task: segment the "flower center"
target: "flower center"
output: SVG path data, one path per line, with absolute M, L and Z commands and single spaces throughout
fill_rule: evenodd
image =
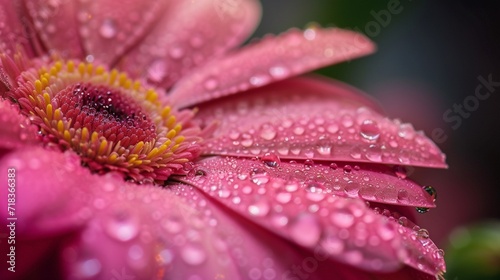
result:
M 64 150 L 71 149 L 80 155 L 83 164 L 98 173 L 113 171 L 121 173 L 125 178 L 139 183 L 150 182 L 163 183 L 172 173 L 182 173 L 182 166 L 200 155 L 201 132 L 199 128 L 193 125 L 190 121 L 194 114 L 189 110 L 175 111 L 159 99 L 155 89 L 145 89 L 140 82 L 129 79 L 126 74 L 113 70 L 109 72 L 100 66 L 96 67 L 92 64 L 57 61 L 48 66 L 22 72 L 17 79 L 17 86 L 6 95 L 19 104 L 23 113 L 29 116 L 30 120 L 40 128 L 40 135 L 49 146 L 57 146 Z

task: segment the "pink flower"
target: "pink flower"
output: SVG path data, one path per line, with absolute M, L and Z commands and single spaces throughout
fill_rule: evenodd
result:
M 311 28 L 304 31 L 294 30 L 232 50 L 251 33 L 259 19 L 260 5 L 252 0 L 178 1 L 23 1 L 3 0 L 0 7 L 1 64 L 0 103 L 0 168 L 4 183 L 0 189 L 2 221 L 8 222 L 1 250 L 11 271 L 2 266 L 2 279 L 344 279 L 432 279 L 445 271 L 442 253 L 429 238 L 428 231 L 413 224 L 415 206 L 422 213 L 435 206 L 435 190 L 421 186 L 407 179 L 404 166 L 445 167 L 443 153 L 427 138 L 408 124 L 387 119 L 375 103 L 357 90 L 339 82 L 318 77 L 293 77 L 317 68 L 371 53 L 375 47 L 366 37 L 346 30 Z

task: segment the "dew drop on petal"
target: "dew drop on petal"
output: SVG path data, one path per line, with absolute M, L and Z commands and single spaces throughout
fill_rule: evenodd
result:
M 269 72 L 272 77 L 278 79 L 283 78 L 288 76 L 290 72 L 287 67 L 281 66 L 274 66 L 269 69 Z
M 406 190 L 402 189 L 400 189 L 399 191 L 398 189 L 397 199 L 401 202 L 406 203 L 404 202 L 408 202 L 409 196 L 408 192 Z
M 333 224 L 339 227 L 343 228 L 347 228 L 353 225 L 355 220 L 353 215 L 350 210 L 340 208 L 342 209 L 338 209 L 334 210 L 330 216 L 330 218 Z
M 310 214 L 303 214 L 298 216 L 294 222 L 290 226 L 290 234 L 293 240 L 299 244 L 303 246 L 311 246 L 315 245 L 318 241 L 320 237 L 321 233 L 321 229 L 319 224 L 315 216 Z
M 115 21 L 112 19 L 105 19 L 102 23 L 99 29 L 99 33 L 103 38 L 110 39 L 116 36 L 117 32 L 117 27 Z
M 426 191 L 433 199 L 434 202 L 437 198 L 437 191 L 431 186 L 425 186 L 424 185 L 423 190 Z
M 84 279 L 88 278 L 92 278 L 99 274 L 101 270 L 102 266 L 99 260 L 92 258 L 93 259 L 88 259 L 82 260 L 76 263 L 74 267 L 74 274 L 79 278 Z
M 275 197 L 276 201 L 281 202 L 279 203 L 285 204 L 291 201 L 292 196 L 290 192 L 278 192 Z
M 128 241 L 136 237 L 139 231 L 139 226 L 138 221 L 127 213 L 118 213 L 109 218 L 105 223 L 105 229 L 109 236 L 120 241 Z
M 420 229 L 415 233 L 417 234 L 417 238 L 425 247 L 425 245 L 429 244 L 430 241 L 429 236 L 429 232 L 425 229 Z
M 271 79 L 268 75 L 257 75 L 250 77 L 249 81 L 251 85 L 256 86 L 256 87 L 259 86 L 269 83 Z
M 213 77 L 209 77 L 211 78 L 206 79 L 204 83 L 203 84 L 204 88 L 209 91 L 215 90 L 219 85 L 219 83 L 217 79 Z
M 375 141 L 379 138 L 380 134 L 380 130 L 378 125 L 376 121 L 368 119 L 365 119 L 360 126 L 360 133 L 363 138 L 364 139 L 371 142 L 371 141 Z
M 248 207 L 248 212 L 253 216 L 262 217 L 268 214 L 270 209 L 270 206 L 268 202 L 264 199 L 261 199 L 250 205 Z
M 184 246 L 181 250 L 181 256 L 184 261 L 188 264 L 194 266 L 202 264 L 206 259 L 206 254 L 204 250 L 198 245 L 190 244 Z
M 335 255 L 339 254 L 343 252 L 345 246 L 343 241 L 341 239 L 334 235 L 330 235 L 328 236 L 322 240 L 321 245 L 325 251 L 329 253 L 330 254 Z
M 264 164 L 269 167 L 277 167 L 279 166 L 281 162 L 280 157 L 273 153 L 266 153 L 261 159 Z

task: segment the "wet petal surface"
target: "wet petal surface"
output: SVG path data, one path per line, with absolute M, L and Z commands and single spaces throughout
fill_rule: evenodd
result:
M 198 117 L 203 126 L 216 122 L 219 126 L 213 139 L 207 140 L 205 154 L 214 154 L 252 157 L 262 156 L 266 153 L 274 153 L 282 158 L 291 159 L 331 160 L 346 162 L 362 162 L 431 167 L 445 167 L 444 155 L 434 143 L 421 132 L 415 131 L 411 125 L 395 120 L 390 120 L 369 107 L 370 101 L 362 101 L 367 98 L 352 91 L 351 95 L 357 98 L 347 97 L 346 90 L 341 84 L 301 79 L 292 79 L 248 92 L 241 96 L 229 97 L 219 101 L 201 105 Z M 322 87 L 313 87 L 317 83 Z
M 418 241 L 421 232 L 407 228 L 396 221 L 393 216 L 384 216 L 370 209 L 361 199 L 343 198 L 324 191 L 319 184 L 304 184 L 299 175 L 282 177 L 267 170 L 267 164 L 246 159 L 212 157 L 204 160 L 186 177 L 180 179 L 196 186 L 231 209 L 260 225 L 304 247 L 312 249 L 318 247 L 336 260 L 369 270 L 378 271 L 395 271 L 403 262 L 427 273 L 436 274 L 444 269 L 444 259 L 435 253 L 438 249 L 426 235 L 425 242 Z
M 19 110 L 17 105 L 11 105 L 10 102 L 0 99 L 0 149 L 10 149 L 17 148 L 36 143 L 36 129 L 26 117 L 20 115 Z
M 143 77 L 151 83 L 164 88 L 168 88 L 193 68 L 221 54 L 243 42 L 255 28 L 260 17 L 260 4 L 254 0 L 236 1 L 215 0 L 213 1 L 183 1 L 172 5 L 144 38 L 119 64 L 121 68 L 136 77 Z
M 187 106 L 252 88 L 260 87 L 273 82 L 308 72 L 321 67 L 348 60 L 374 52 L 374 45 L 362 35 L 349 31 L 338 29 L 321 29 L 311 28 L 304 31 L 292 30 L 276 37 L 270 36 L 205 65 L 186 76 L 176 85 L 171 94 L 173 102 L 181 106 Z

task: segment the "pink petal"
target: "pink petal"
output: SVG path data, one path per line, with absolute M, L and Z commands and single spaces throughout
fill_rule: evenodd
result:
M 146 78 L 149 82 L 163 88 L 168 88 L 190 70 L 212 58 L 221 54 L 241 43 L 254 29 L 260 17 L 260 4 L 255 0 L 237 1 L 216 0 L 212 1 L 182 1 L 176 5 L 172 5 L 155 26 L 135 48 L 125 56 L 119 66 L 133 76 Z
M 268 84 L 307 72 L 325 66 L 345 61 L 374 52 L 375 47 L 369 40 L 362 35 L 354 32 L 335 28 L 331 29 L 320 29 L 312 28 L 304 31 L 296 30 L 291 30 L 277 37 L 268 37 L 256 43 L 252 44 L 222 58 L 213 61 L 201 67 L 185 77 L 178 83 L 171 93 L 172 101 L 180 107 L 188 106 L 212 99 Z
M 13 149 L 36 143 L 36 129 L 25 116 L 20 115 L 19 110 L 17 105 L 11 105 L 9 101 L 3 100 L 0 99 L 0 149 Z
M 343 198 L 323 192 L 308 190 L 303 180 L 303 167 L 288 173 L 283 177 L 275 177 L 267 172 L 263 163 L 245 159 L 212 157 L 204 160 L 186 177 L 179 179 L 196 186 L 231 209 L 260 225 L 302 246 L 313 250 L 318 247 L 336 261 L 347 263 L 359 268 L 375 271 L 395 271 L 403 262 L 429 274 L 437 274 L 444 270 L 444 260 L 434 253 L 439 249 L 428 239 L 423 242 L 415 242 L 418 233 L 406 228 L 389 218 L 374 212 L 360 199 Z
M 64 57 L 69 58 L 82 58 L 86 55 L 82 48 L 82 44 L 79 36 L 77 36 L 79 29 L 79 20 L 83 19 L 87 16 L 83 11 L 79 11 L 78 1 L 52 1 L 48 4 L 46 0 L 24 0 L 33 25 L 37 32 L 35 36 L 39 36 L 45 45 L 46 49 L 50 51 L 56 51 Z
M 79 31 L 86 54 L 92 55 L 94 59 L 102 63 L 109 65 L 116 63 L 119 58 L 135 44 L 140 44 L 140 40 L 145 37 L 149 31 L 161 16 L 169 17 L 168 9 L 172 9 L 176 1 L 167 1 L 145 0 L 140 1 L 132 0 L 121 1 L 111 0 L 104 0 L 102 1 L 80 1 L 80 5 L 77 13 L 80 23 Z
M 228 98 L 215 102 L 200 105 L 200 113 L 196 116 L 202 125 L 208 125 L 216 121 L 219 125 L 212 139 L 206 140 L 206 154 L 215 154 L 251 157 L 262 156 L 266 153 L 274 153 L 285 159 L 304 159 L 352 162 L 362 162 L 433 167 L 446 167 L 443 154 L 436 145 L 421 132 L 416 132 L 410 124 L 404 124 L 397 120 L 393 121 L 360 103 L 361 95 L 356 98 L 347 97 L 346 88 L 334 82 L 327 82 L 299 79 L 285 81 L 249 92 L 244 95 Z M 329 92 L 321 90 L 329 86 Z M 322 87 L 314 87 L 315 83 Z M 356 95 L 353 91 L 350 96 Z
M 4 207 L 0 208 L 0 214 L 4 220 L 12 217 L 16 218 L 16 233 L 20 236 L 51 236 L 64 233 L 75 229 L 89 219 L 89 211 L 81 202 L 71 201 L 65 198 L 73 196 L 86 196 L 85 189 L 78 188 L 82 183 L 82 176 L 89 172 L 80 168 L 79 158 L 70 153 L 65 154 L 51 151 L 36 147 L 26 147 L 6 155 L 0 160 L 0 168 L 6 172 L 6 181 L 8 175 L 14 179 L 11 187 L 1 188 L 0 195 L 3 201 L 7 201 L 8 194 L 15 194 L 15 201 L 14 210 Z

